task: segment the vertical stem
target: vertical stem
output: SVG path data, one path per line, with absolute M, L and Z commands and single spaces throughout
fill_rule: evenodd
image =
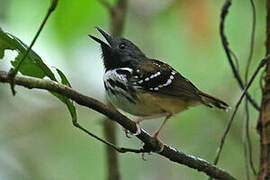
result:
M 267 63 L 265 73 L 264 81 L 265 85 L 262 88 L 262 94 L 263 92 L 261 106 L 260 115 L 257 126 L 258 132 L 260 136 L 260 163 L 259 172 L 257 178 L 259 180 L 264 180 L 269 178 L 270 176 L 270 64 L 268 61 Z M 267 14 L 266 19 L 266 54 L 270 54 L 270 0 L 266 0 L 266 10 Z
M 106 146 L 106 154 L 107 166 L 108 170 L 107 171 L 108 173 L 107 180 L 121 180 L 118 162 L 118 156 L 117 151 L 116 151 L 112 148 L 108 146 Z M 104 135 L 106 139 L 107 140 L 113 144 L 115 144 L 117 143 L 116 138 L 116 124 L 112 121 L 106 118 L 104 122 Z
M 111 35 L 114 36 L 121 36 L 124 28 L 125 18 L 126 18 L 127 4 L 127 0 L 118 0 L 115 7 L 114 8 L 111 12 L 111 16 L 110 27 Z
M 121 36 L 122 32 L 123 32 L 126 14 L 127 8 L 127 0 L 117 0 L 115 7 L 114 5 L 110 11 L 111 14 L 110 18 L 110 27 L 111 35 L 114 36 Z M 116 151 L 108 146 L 106 146 L 107 163 L 108 171 L 108 175 L 107 180 L 119 180 L 121 179 L 120 175 L 117 150 Z M 104 133 L 106 140 L 112 143 L 113 144 L 117 144 L 116 135 L 116 126 L 114 122 L 107 119 L 106 118 L 104 125 Z

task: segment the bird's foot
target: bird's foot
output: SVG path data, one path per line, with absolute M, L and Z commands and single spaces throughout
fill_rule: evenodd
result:
M 141 134 L 141 129 L 139 125 L 140 124 L 135 121 L 136 125 L 137 128 L 136 133 L 132 134 L 132 135 L 136 136 L 140 134 Z M 129 131 L 130 130 L 124 129 L 126 137 L 128 138 L 132 138 L 128 135 L 131 134 Z
M 135 134 L 132 135 L 136 136 L 140 134 L 141 134 L 141 129 L 139 125 L 140 124 L 135 122 L 136 124 L 137 129 Z
M 142 152 L 141 154 L 142 160 L 146 161 L 147 159 L 145 157 L 145 152 Z M 149 152 L 148 155 L 151 155 L 151 152 Z
M 124 131 L 127 138 L 131 138 L 129 135 L 129 131 L 128 130 L 124 128 Z
M 153 137 L 155 139 L 156 139 L 159 144 L 160 148 L 161 149 L 157 152 L 162 152 L 164 148 L 164 144 L 158 137 L 159 132 L 156 132 Z

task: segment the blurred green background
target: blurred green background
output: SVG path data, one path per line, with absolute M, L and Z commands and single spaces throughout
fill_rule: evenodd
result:
M 0 84 L 0 179 L 10 180 L 19 179 L 23 180 L 34 179 L 68 179 L 72 180 L 97 179 L 106 179 L 107 174 L 104 145 L 88 136 L 72 126 L 70 115 L 64 105 L 45 91 L 37 90 L 29 90 L 16 85 L 17 95 L 12 97 L 8 84 Z M 241 92 L 234 78 L 221 44 L 218 28 L 220 11 L 223 1 L 199 0 L 188 1 L 178 0 L 130 0 L 124 33 L 124 36 L 131 40 L 141 48 L 149 57 L 156 58 L 168 63 L 180 72 L 202 90 L 222 99 L 233 107 L 239 98 Z M 103 75 L 103 68 L 100 49 L 98 44 L 88 38 L 88 33 L 100 37 L 93 27 L 98 25 L 109 32 L 109 14 L 105 8 L 95 0 L 60 1 L 57 8 L 51 17 L 33 48 L 42 58 L 49 67 L 55 66 L 62 70 L 70 81 L 74 89 L 104 102 Z M 174 146 L 180 150 L 193 155 L 198 156 L 212 162 L 216 154 L 216 150 L 232 111 L 226 112 L 208 108 L 203 106 L 198 106 L 180 114 L 171 119 L 161 133 L 160 137 L 166 144 Z M 123 180 L 202 179 L 208 179 L 204 174 L 195 170 L 169 161 L 155 154 L 146 157 L 148 161 L 143 161 L 139 154 L 119 154 L 121 175 Z M 29 45 L 49 6 L 50 0 L 0 0 L 0 27 L 5 31 L 13 34 Z M 252 16 L 249 0 L 234 1 L 226 22 L 226 30 L 230 43 L 231 48 L 235 51 L 240 59 L 240 71 L 243 76 L 249 51 Z M 226 141 L 220 161 L 218 166 L 227 170 L 236 177 L 240 179 L 245 179 L 245 164 L 242 137 L 245 114 L 242 105 Z M 255 52 L 251 68 L 252 73 L 260 59 L 264 56 L 265 26 L 265 1 L 256 1 L 257 21 L 255 47 Z M 77 105 L 78 113 L 78 119 L 82 125 L 97 135 L 103 137 L 102 126 L 104 116 L 96 112 Z M 251 107 L 251 120 L 250 129 L 253 146 L 254 161 L 257 168 L 259 157 L 259 137 L 256 131 L 256 122 L 259 114 Z M 127 147 L 139 148 L 143 145 L 134 137 L 130 139 L 126 138 L 120 126 L 117 126 L 117 134 L 119 145 Z M 0 70 L 8 70 L 11 66 L 8 60 L 15 58 L 16 52 L 6 51 L 4 60 L 0 60 Z M 151 133 L 160 126 L 161 120 L 148 120 L 140 125 Z M 259 103 L 261 98 L 261 91 L 259 85 L 259 76 L 251 88 L 250 93 Z

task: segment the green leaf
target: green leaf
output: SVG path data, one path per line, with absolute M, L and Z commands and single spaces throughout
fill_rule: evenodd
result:
M 61 95 L 56 93 L 51 93 L 59 99 L 64 103 L 66 104 L 70 113 L 72 117 L 73 122 L 74 121 L 77 121 L 77 116 L 76 109 L 72 101 L 71 101 L 67 98 Z M 59 75 L 61 79 L 61 83 L 70 87 L 71 87 L 71 85 L 68 80 L 64 74 L 60 69 L 56 68 L 56 70 Z
M 49 77 L 52 81 L 57 81 L 54 74 L 53 73 L 50 69 L 42 60 L 33 50 L 30 50 L 29 54 L 23 62 L 19 69 L 19 72 L 25 75 L 26 75 L 39 78 L 44 78 L 45 76 Z M 0 58 L 2 59 L 4 56 L 4 51 L 7 50 L 15 50 L 19 53 L 18 54 L 14 61 L 11 61 L 11 64 L 15 67 L 17 66 L 19 62 L 22 58 L 27 50 L 28 47 L 18 38 L 8 33 L 5 33 L 0 27 Z M 70 100 L 66 97 L 54 92 L 49 92 L 56 97 L 66 105 L 71 115 L 73 121 L 77 121 L 77 116 L 76 109 L 72 101 Z M 61 79 L 61 83 L 71 87 L 71 86 L 65 75 L 58 69 L 57 68 L 57 73 L 58 73 Z
M 72 121 L 77 121 L 77 114 L 76 109 L 72 101 L 70 100 L 66 97 L 54 92 L 52 92 L 50 93 L 56 97 L 65 104 L 66 104 L 67 107 L 69 111 L 72 118 Z
M 61 83 L 66 85 L 70 87 L 71 87 L 71 85 L 62 71 L 57 68 L 56 67 L 57 72 L 59 75 L 61 79 Z
M 30 61 L 29 60 L 27 57 L 23 62 L 19 70 L 22 74 L 29 76 L 40 78 L 46 77 L 45 76 L 45 75 L 43 71 L 35 65 Z M 20 53 L 15 59 L 15 61 L 11 61 L 11 65 L 12 63 L 13 67 L 16 67 L 18 65 L 19 61 L 23 56 L 24 55 Z
M 6 36 L 2 35 L 4 34 L 1 28 L 0 29 L 0 58 L 1 60 L 4 56 L 4 50 L 7 49 L 14 50 L 14 46 L 13 48 L 11 41 L 10 43 L 10 39 Z
M 19 70 L 22 74 L 34 77 L 41 78 L 45 77 L 46 76 L 50 78 L 52 80 L 56 81 L 56 79 L 53 73 L 52 72 L 37 54 L 32 50 L 31 50 L 26 58 L 22 64 Z M 10 61 L 15 68 L 16 67 L 28 48 L 28 46 L 24 44 L 21 40 L 13 35 L 6 33 L 0 28 L 0 58 L 3 58 L 5 49 L 6 50 L 15 50 L 18 52 L 18 56 L 16 57 L 14 61 Z

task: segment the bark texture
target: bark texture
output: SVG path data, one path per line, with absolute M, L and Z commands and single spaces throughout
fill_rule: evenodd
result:
M 263 92 L 262 98 L 261 109 L 257 127 L 259 135 L 260 135 L 260 163 L 259 172 L 257 178 L 259 180 L 263 180 L 270 179 L 270 63 L 268 62 L 266 66 L 265 72 L 264 83 L 265 84 L 262 88 L 262 94 Z M 266 10 L 267 14 L 266 19 L 266 55 L 270 54 L 270 0 L 266 0 Z

